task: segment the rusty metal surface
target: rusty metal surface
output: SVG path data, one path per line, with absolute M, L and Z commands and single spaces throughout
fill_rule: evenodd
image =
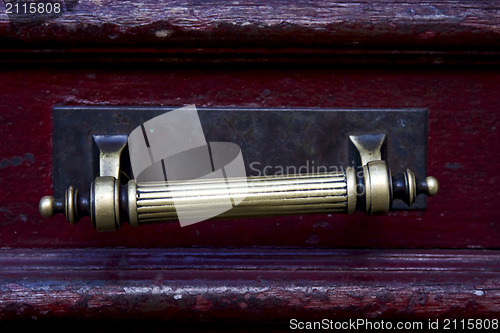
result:
M 199 108 L 199 115 L 207 141 L 223 141 L 232 142 L 240 146 L 245 162 L 248 176 L 252 176 L 342 170 L 347 166 L 354 165 L 354 158 L 350 152 L 348 136 L 355 134 L 372 134 L 383 133 L 387 135 L 387 142 L 383 154 L 394 174 L 411 168 L 419 177 L 425 177 L 427 173 L 427 143 L 428 125 L 426 109 L 317 109 L 311 108 L 275 109 L 227 108 Z M 53 108 L 53 158 L 54 196 L 62 197 L 67 187 L 74 185 L 81 191 L 88 191 L 90 184 L 98 173 L 98 150 L 92 139 L 93 135 L 127 134 L 147 120 L 173 109 L 168 107 L 91 107 L 68 106 Z M 425 209 L 426 201 L 422 195 L 411 208 L 398 199 L 392 208 L 414 210 Z M 130 172 L 128 153 L 124 153 L 122 165 L 126 171 Z
M 271 325 L 287 330 L 289 318 L 300 318 L 304 320 L 358 318 L 422 319 L 443 318 L 474 318 L 480 313 L 482 317 L 492 318 L 500 316 L 500 281 L 500 258 L 497 251 L 465 250 L 315 250 L 293 249 L 137 249 L 82 249 L 50 249 L 4 249 L 0 251 L 0 319 L 5 323 L 16 319 L 56 323 L 60 320 L 77 320 L 98 321 L 112 318 L 123 328 L 129 322 L 154 322 L 171 327 L 178 325 L 208 327 L 212 325 L 240 328 L 256 327 L 265 328 Z

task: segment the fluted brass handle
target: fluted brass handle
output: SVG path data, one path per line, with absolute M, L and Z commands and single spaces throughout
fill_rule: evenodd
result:
M 433 177 L 428 177 L 424 180 L 416 180 L 412 171 L 408 170 L 398 177 L 392 178 L 384 162 L 380 163 L 369 162 L 367 166 L 368 179 L 362 180 L 363 184 L 359 184 L 354 168 L 347 168 L 345 172 L 291 176 L 247 178 L 246 182 L 245 199 L 232 209 L 220 215 L 219 218 L 235 218 L 316 213 L 352 213 L 360 209 L 369 214 L 388 213 L 393 199 L 401 199 L 411 205 L 418 194 L 435 195 L 438 190 L 438 181 Z M 123 221 L 129 221 L 133 226 L 153 222 L 177 221 L 176 208 L 172 201 L 172 191 L 182 191 L 185 205 L 195 210 L 201 210 L 210 197 L 216 196 L 226 189 L 226 179 L 214 179 L 186 184 L 180 184 L 160 182 L 137 184 L 133 179 L 125 186 L 120 187 L 116 179 L 109 177 L 97 177 L 92 186 L 90 194 L 82 195 L 73 187 L 68 188 L 64 200 L 56 200 L 52 197 L 44 197 L 40 202 L 40 213 L 47 218 L 58 213 L 64 213 L 69 222 L 73 224 L 82 216 L 89 215 L 97 230 L 117 230 Z M 232 196 L 239 196 L 234 185 Z
M 354 135 L 351 140 L 360 152 L 362 164 L 359 168 L 347 167 L 345 171 L 287 176 L 253 177 L 242 179 L 231 179 L 231 186 L 228 186 L 228 179 L 207 179 L 187 182 L 155 182 L 137 183 L 133 180 L 122 186 L 116 178 L 108 175 L 97 177 L 91 186 L 90 193 L 81 194 L 72 186 L 66 191 L 65 198 L 57 200 L 52 197 L 41 198 L 39 209 L 42 216 L 49 217 L 62 212 L 72 225 L 83 216 L 89 215 L 95 227 L 100 231 L 119 229 L 122 222 L 127 221 L 134 226 L 153 222 L 178 221 L 177 209 L 181 204 L 183 210 L 197 212 L 208 208 L 220 196 L 243 199 L 233 208 L 218 216 L 218 218 L 236 218 L 317 213 L 353 213 L 358 210 L 371 214 L 383 214 L 390 210 L 393 200 L 400 199 L 412 206 L 418 194 L 435 195 L 440 187 L 434 176 L 418 180 L 410 169 L 393 177 L 385 161 L 381 160 L 380 147 L 385 136 L 375 137 L 375 141 L 364 140 Z
M 228 196 L 240 202 L 231 209 L 218 216 L 222 218 L 233 218 L 298 214 L 309 213 L 347 213 L 350 208 L 353 213 L 356 203 L 356 192 L 353 168 L 348 168 L 347 173 L 339 172 L 328 174 L 309 174 L 293 176 L 267 177 L 258 177 L 243 179 L 232 179 L 229 187 L 226 179 L 212 179 L 195 181 L 188 184 L 171 182 L 167 186 L 161 182 L 137 184 L 135 197 L 137 215 L 133 217 L 139 224 L 156 221 L 173 221 L 177 219 L 176 206 L 186 211 L 201 211 L 213 202 Z M 174 206 L 173 196 L 182 200 L 177 199 Z M 133 184 L 128 183 L 133 192 Z

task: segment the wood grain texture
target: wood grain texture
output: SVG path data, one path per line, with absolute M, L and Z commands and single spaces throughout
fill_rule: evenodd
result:
M 500 7 L 496 1 L 458 1 L 452 0 L 430 1 L 329 1 L 256 0 L 250 1 L 188 1 L 184 0 L 168 1 L 67 1 L 61 1 L 66 9 L 60 15 L 23 17 L 5 14 L 4 7 L 0 7 L 0 37 L 2 48 L 17 47 L 42 48 L 81 47 L 93 45 L 108 46 L 118 45 L 167 47 L 180 46 L 193 48 L 208 47 L 296 47 L 375 49 L 494 49 L 498 51 L 500 44 Z
M 214 324 L 235 329 L 277 327 L 287 330 L 289 318 L 308 320 L 360 318 L 406 320 L 445 318 L 498 318 L 500 311 L 498 300 L 500 296 L 500 261 L 497 251 L 444 251 L 330 250 L 184 249 L 162 250 L 128 249 L 97 249 L 90 252 L 86 249 L 56 250 L 4 250 L 0 250 L 0 318 L 4 323 L 16 319 L 56 323 L 60 320 L 91 320 L 95 327 L 102 329 L 97 320 L 114 319 L 114 331 L 135 321 L 191 328 L 197 325 L 206 328 Z
M 18 19 L 5 14 L 4 2 L 0 2 L 0 138 L 0 322 L 13 324 L 14 329 L 40 321 L 50 330 L 62 324 L 64 331 L 95 331 L 100 327 L 143 330 L 145 319 L 163 329 L 167 322 L 218 331 L 222 322 L 231 330 L 248 327 L 287 329 L 286 322 L 293 316 L 310 319 L 362 317 L 408 319 L 499 317 L 500 186 L 498 149 L 500 120 L 498 94 L 500 76 L 499 65 L 500 39 L 500 13 L 497 1 L 239 1 L 65 1 L 66 11 L 59 16 Z M 424 107 L 430 110 L 428 171 L 440 180 L 441 192 L 429 201 L 426 212 L 399 212 L 373 217 L 358 214 L 351 216 L 319 215 L 208 222 L 181 229 L 177 224 L 146 225 L 136 229 L 126 226 L 114 233 L 96 233 L 88 219 L 72 227 L 61 217 L 43 220 L 36 209 L 40 198 L 52 192 L 52 127 L 51 110 L 54 105 L 102 105 L 179 106 L 189 104 L 200 106 L 365 108 L 395 108 Z

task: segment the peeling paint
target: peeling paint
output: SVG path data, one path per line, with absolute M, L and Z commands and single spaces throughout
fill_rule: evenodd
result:
M 35 162 L 35 158 L 33 154 L 31 153 L 27 153 L 23 156 L 25 157 L 19 156 L 14 156 L 10 158 L 3 158 L 0 162 L 0 169 L 2 169 L 11 166 L 15 166 L 13 167 L 19 166 L 25 164 L 22 162 L 26 162 L 27 165 L 31 165 Z
M 456 171 L 463 168 L 463 165 L 460 163 L 446 163 L 445 167 L 448 169 Z
M 480 290 L 474 290 L 474 295 L 479 296 L 483 296 L 485 294 L 484 291 Z
M 320 236 L 316 234 L 314 234 L 312 235 L 306 239 L 306 243 L 309 244 L 317 244 L 320 240 Z
M 172 35 L 173 31 L 171 30 L 159 30 L 155 32 L 155 36 L 159 38 L 166 38 Z
M 201 295 L 197 295 L 195 298 L 195 303 L 191 308 L 195 310 L 203 311 L 207 311 L 211 309 L 212 307 L 212 302 L 206 298 L 205 298 Z

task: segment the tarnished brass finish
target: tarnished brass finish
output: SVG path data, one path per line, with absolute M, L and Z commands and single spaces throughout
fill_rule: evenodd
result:
M 437 194 L 439 190 L 439 184 L 436 178 L 432 176 L 429 176 L 425 178 L 425 183 L 427 183 L 427 189 L 428 187 L 427 194 L 429 196 L 433 196 Z
M 369 162 L 383 160 L 381 155 L 382 151 L 382 147 L 384 143 L 386 138 L 386 134 L 376 134 L 374 135 L 350 135 L 349 137 L 350 141 L 354 144 L 360 156 L 361 160 L 361 165 L 364 166 L 368 164 Z
M 42 216 L 46 217 L 50 217 L 60 213 L 64 214 L 67 220 L 71 224 L 75 224 L 82 216 L 87 214 L 88 210 L 88 196 L 80 196 L 78 191 L 74 186 L 70 186 L 65 192 L 64 200 L 58 200 L 50 196 L 46 196 L 41 199 L 39 205 L 39 210 Z
M 348 214 L 352 214 L 356 211 L 357 199 L 357 191 L 356 176 L 355 171 L 353 167 L 347 167 L 346 170 L 347 195 L 348 209 Z
M 109 176 L 114 178 L 119 179 L 120 173 L 120 158 L 121 154 L 127 143 L 128 135 L 94 135 L 94 140 L 98 147 L 100 152 L 99 163 L 99 176 Z
M 117 230 L 121 225 L 119 210 L 119 186 L 116 179 L 113 177 L 105 176 L 107 177 L 97 177 L 91 187 L 90 200 L 90 214 L 95 227 L 99 231 L 108 231 Z
M 72 225 L 76 223 L 77 211 L 77 201 L 76 199 L 78 195 L 78 191 L 72 186 L 70 186 L 67 190 L 65 194 L 65 203 L 66 201 L 65 210 L 65 214 L 68 221 Z
M 382 149 L 386 138 L 385 134 L 349 136 L 350 140 L 356 148 L 361 162 L 361 173 L 356 173 L 356 168 L 348 167 L 343 171 L 323 173 L 281 176 L 192 180 L 188 181 L 152 182 L 136 183 L 134 179 L 121 187 L 119 179 L 120 171 L 119 166 L 120 154 L 123 148 L 123 139 L 101 142 L 101 163 L 100 174 L 92 183 L 89 195 L 81 195 L 72 185 L 67 189 L 64 200 L 57 200 L 52 197 L 43 197 L 40 202 L 39 209 L 42 216 L 49 217 L 57 213 L 64 213 L 68 221 L 73 224 L 85 215 L 90 215 L 92 222 L 98 231 L 109 231 L 118 229 L 123 221 L 128 221 L 133 227 L 146 223 L 178 220 L 177 209 L 194 214 L 208 210 L 225 199 L 231 198 L 232 208 L 217 216 L 217 218 L 237 218 L 318 213 L 353 213 L 358 209 L 370 214 L 383 214 L 390 210 L 393 200 L 400 199 L 409 205 L 413 204 L 418 194 L 435 195 L 439 189 L 439 185 L 435 177 L 428 177 L 423 180 L 416 179 L 414 172 L 409 169 L 393 177 L 386 163 L 382 158 Z M 102 152 L 109 149 L 107 154 Z
M 408 169 L 407 169 L 405 175 L 404 173 L 407 187 L 407 196 L 408 204 L 411 205 L 414 203 L 416 196 L 416 181 L 415 177 L 414 172 Z
M 40 200 L 39 204 L 39 208 L 40 214 L 44 217 L 50 217 L 54 216 L 55 212 L 55 198 L 51 196 L 45 196 Z
M 254 177 L 242 179 L 232 178 L 229 186 L 225 179 L 207 179 L 187 182 L 154 182 L 137 184 L 136 193 L 130 193 L 135 190 L 134 181 L 129 181 L 129 205 L 132 197 L 136 196 L 137 216 L 138 224 L 161 221 L 177 221 L 176 207 L 182 206 L 183 211 L 202 211 L 228 195 L 238 201 L 243 200 L 233 208 L 218 216 L 218 218 L 234 218 L 264 216 L 291 215 L 309 213 L 349 213 L 348 191 L 347 184 L 355 183 L 355 178 L 347 180 L 355 175 L 351 171 L 347 173 L 341 172 L 269 177 Z M 355 208 L 355 200 L 351 196 L 351 207 L 349 211 L 353 212 Z
M 371 214 L 387 213 L 389 211 L 391 202 L 391 191 L 389 169 L 388 169 L 385 161 L 372 161 L 363 167 L 364 177 L 364 181 L 366 196 L 366 213 Z
M 363 168 L 363 174 L 365 197 L 365 209 L 366 213 L 371 214 L 387 213 L 390 209 L 391 203 L 391 198 L 393 197 L 390 171 L 387 166 L 386 162 L 382 160 L 382 147 L 386 138 L 386 134 L 376 134 L 374 135 L 350 135 L 349 138 L 356 148 L 359 154 Z
M 129 223 L 134 227 L 138 226 L 137 202 L 137 185 L 135 181 L 132 180 L 128 182 L 127 189 L 128 210 L 129 218 Z

